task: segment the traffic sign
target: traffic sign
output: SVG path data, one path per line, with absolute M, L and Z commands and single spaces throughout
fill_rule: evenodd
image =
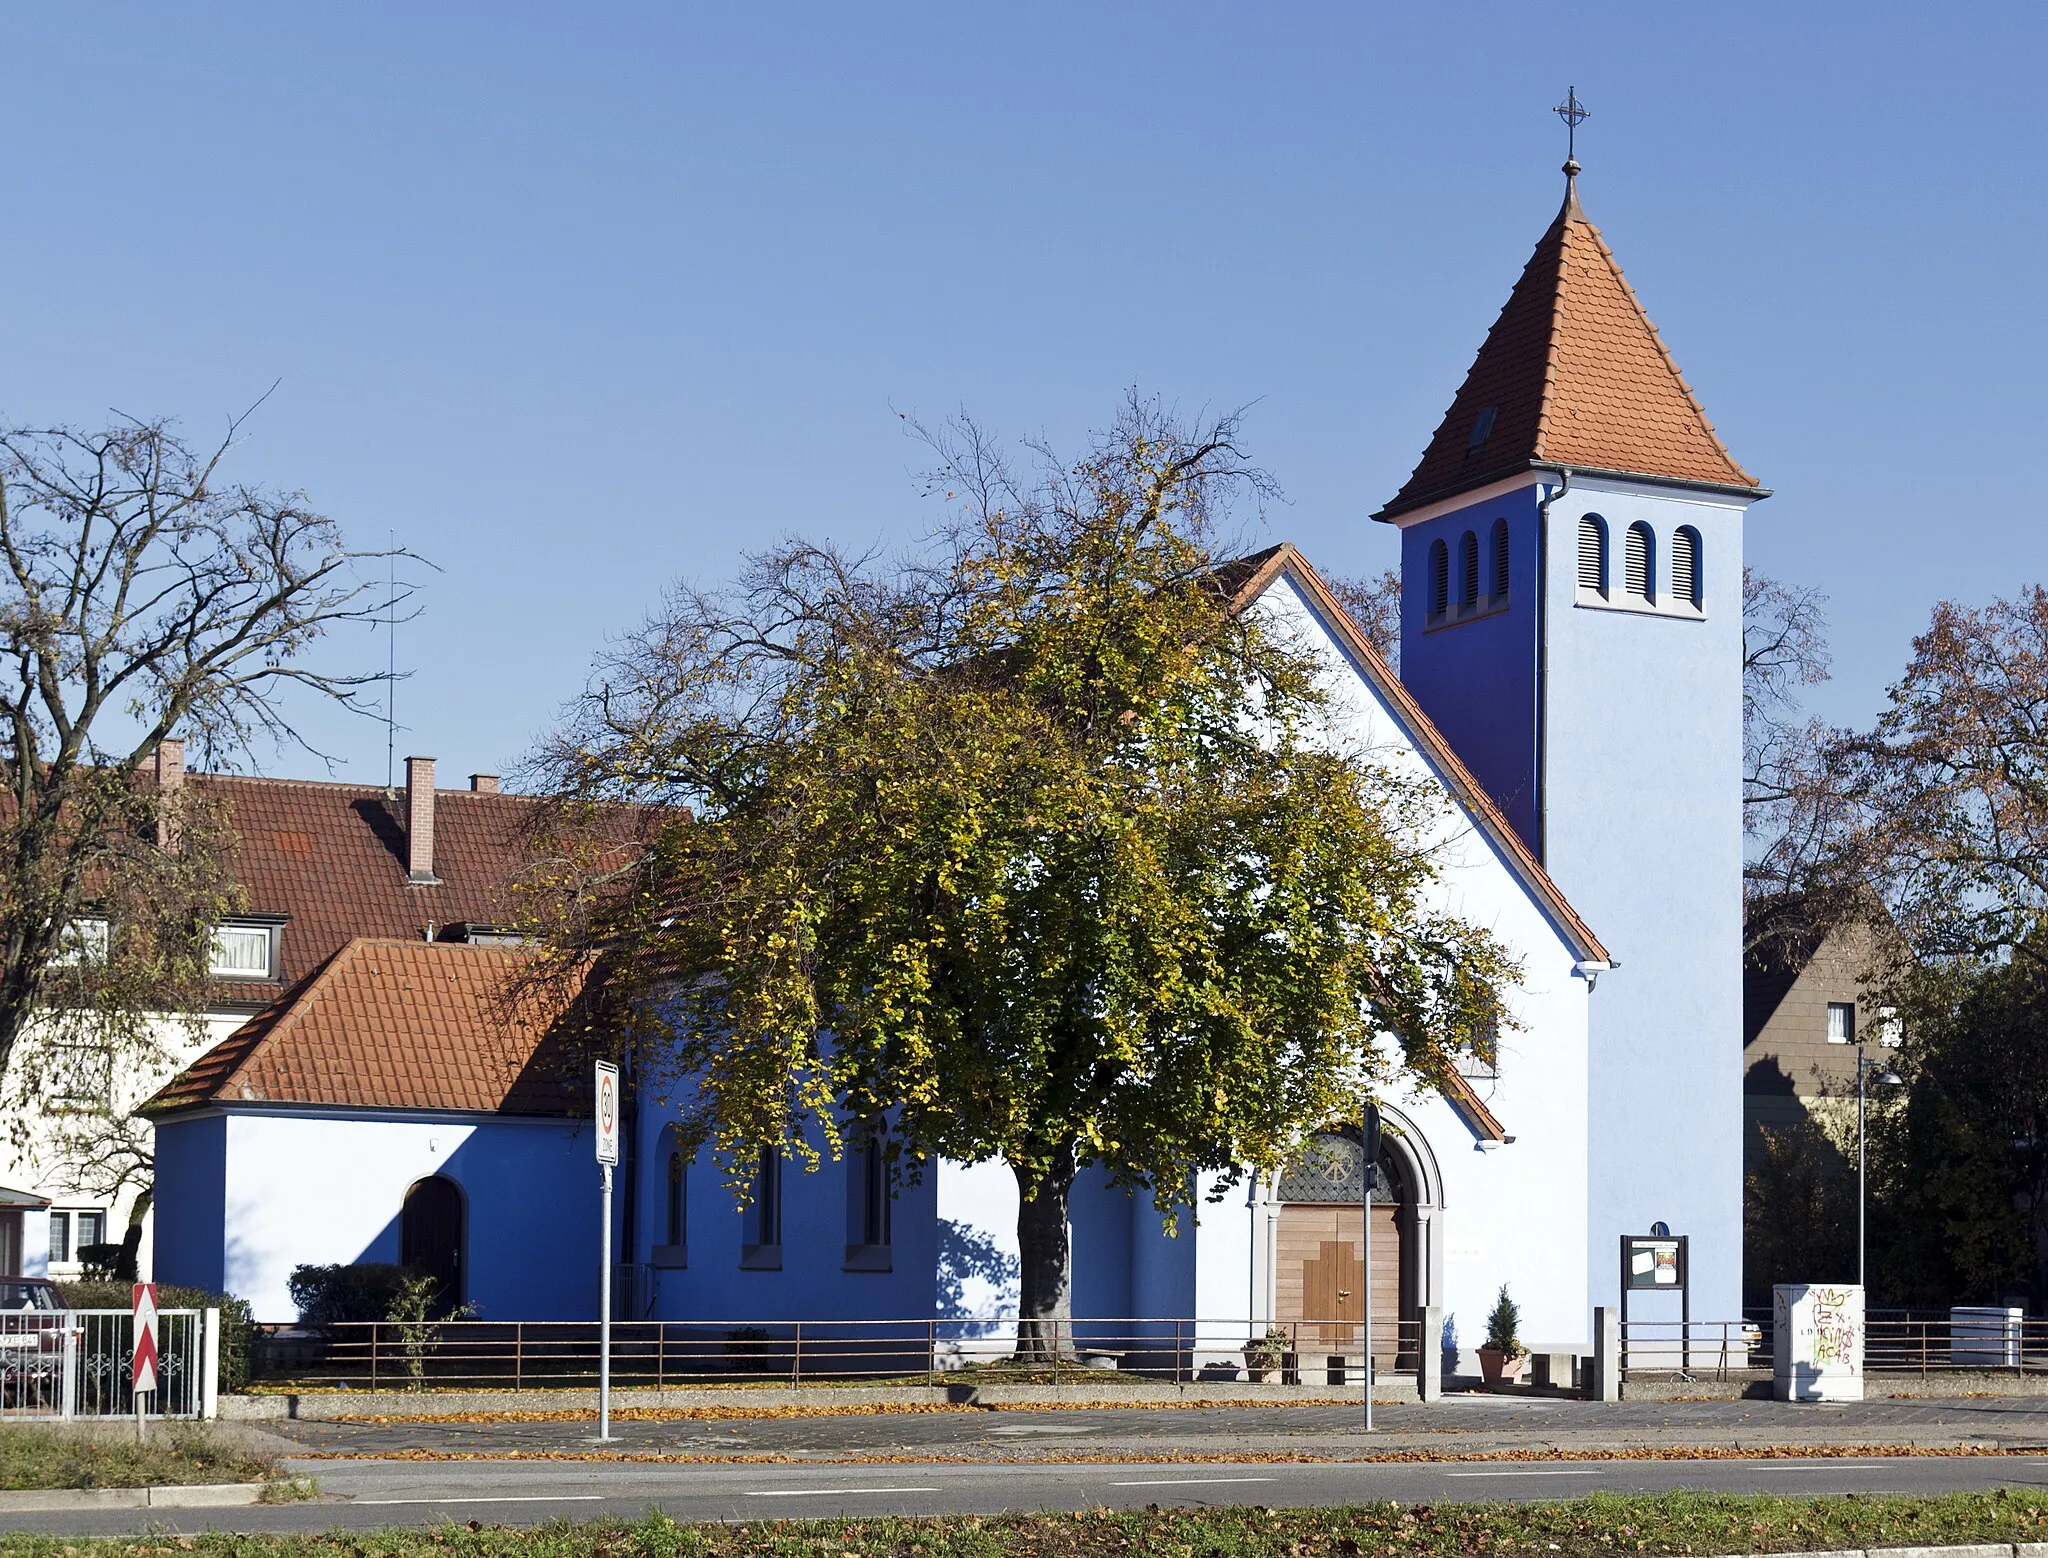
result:
M 153 1283 L 138 1283 L 133 1285 L 133 1326 L 134 1344 L 131 1365 L 132 1392 L 137 1395 L 157 1390 L 158 1357 L 157 1334 L 157 1286 Z
M 603 1164 L 616 1164 L 619 1160 L 619 1071 L 617 1065 L 597 1061 L 595 1085 L 595 1136 L 596 1160 Z

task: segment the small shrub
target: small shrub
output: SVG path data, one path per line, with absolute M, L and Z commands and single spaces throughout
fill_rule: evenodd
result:
M 1259 1338 L 1248 1344 L 1244 1350 L 1248 1372 L 1276 1371 L 1284 1366 L 1285 1357 L 1292 1343 L 1291 1335 L 1284 1327 L 1272 1326 Z
M 1496 1304 L 1489 1316 L 1486 1346 L 1500 1352 L 1509 1359 L 1523 1356 L 1525 1349 L 1518 1338 L 1519 1308 L 1512 1299 L 1507 1285 L 1502 1284 Z
M 737 1372 L 749 1372 L 767 1369 L 769 1334 L 763 1327 L 739 1327 L 726 1332 L 725 1358 L 728 1369 Z
M 249 1302 L 237 1296 L 193 1287 L 159 1284 L 157 1301 L 160 1309 L 219 1309 L 221 1321 L 218 1387 L 223 1394 L 239 1391 L 247 1385 L 251 1370 L 251 1342 L 256 1328 Z M 133 1297 L 131 1283 L 98 1280 L 56 1283 L 64 1304 L 73 1309 L 132 1309 Z
M 477 1311 L 473 1304 L 460 1305 L 437 1317 L 439 1306 L 439 1284 L 434 1277 L 425 1273 L 409 1273 L 404 1276 L 385 1316 L 397 1329 L 412 1389 L 424 1389 L 425 1359 L 438 1339 L 441 1323 L 446 1320 L 459 1320 L 473 1316 Z
M 323 1327 L 352 1322 L 382 1321 L 388 1318 L 410 1274 L 405 1267 L 380 1262 L 327 1265 L 300 1265 L 288 1279 L 288 1290 L 304 1324 Z

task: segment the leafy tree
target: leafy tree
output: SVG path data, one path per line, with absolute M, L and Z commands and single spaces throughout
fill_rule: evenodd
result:
M 1111 431 L 1070 465 L 1041 449 L 1024 471 L 965 423 L 931 436 L 947 515 L 920 553 L 893 563 L 795 541 L 754 559 L 729 591 L 679 591 L 655 620 L 606 660 L 542 765 L 563 819 L 549 929 L 564 965 L 608 953 L 614 994 L 637 1015 L 641 1065 L 674 1078 L 687 1130 L 716 1147 L 736 1185 L 764 1141 L 811 1161 L 881 1116 L 909 1173 L 936 1157 L 1008 1163 L 1020 1189 L 1021 1356 L 1060 1350 L 1070 1288 L 1069 1189 L 1094 1164 L 1172 1213 L 1192 1200 L 1198 1176 L 1276 1167 L 1305 1126 L 1356 1113 L 1362 1090 L 1447 1077 L 1459 1047 L 1483 1043 L 1514 965 L 1491 936 L 1433 908 L 1441 796 L 1331 742 L 1321 662 L 1235 605 L 1215 542 L 1232 500 L 1265 488 L 1238 452 L 1233 419 L 1194 432 L 1134 399 Z M 679 803 L 692 811 L 627 867 L 606 840 L 579 845 L 574 822 L 615 801 Z
M 2048 958 L 2048 941 L 2037 934 L 2048 907 L 2048 592 L 2036 586 L 1978 611 L 1940 601 L 1873 733 L 1854 742 L 1858 802 L 1871 821 L 1875 848 L 1899 923 L 1923 956 Z
M 237 901 L 223 860 L 231 835 L 225 818 L 188 790 L 169 802 L 137 774 L 145 758 L 176 729 L 194 738 L 202 754 L 227 755 L 257 736 L 295 740 L 285 700 L 296 692 L 352 703 L 373 678 L 316 670 L 302 656 L 335 623 L 369 620 L 389 605 L 361 562 L 386 555 L 347 551 L 333 522 L 307 508 L 303 497 L 231 483 L 222 470 L 241 423 L 210 451 L 191 448 L 163 422 L 124 421 L 100 433 L 64 428 L 0 428 L 0 862 L 0 1074 L 32 1098 L 70 1085 L 79 1066 L 102 1072 L 148 1042 L 156 1014 L 195 1010 L 206 988 L 207 932 Z
M 2035 1305 L 2048 1300 L 2048 957 L 2025 950 L 2004 964 L 1935 963 L 1915 970 L 1896 984 L 1890 998 L 1900 1002 L 1904 1037 L 1895 1065 L 1908 1084 L 1904 1103 L 1879 1115 L 1872 1132 L 1876 1198 L 1872 1229 L 1872 1258 L 1887 1293 L 1909 1303 L 1999 1302 L 2025 1292 Z
M 1746 1169 L 1744 1184 L 1744 1303 L 1751 1306 L 1769 1305 L 1774 1283 L 1855 1280 L 1856 1184 L 1853 1161 L 1820 1118 L 1810 1116 L 1781 1126 L 1761 1128 L 1761 1140 Z
M 1384 570 L 1377 578 L 1365 579 L 1334 577 L 1327 580 L 1330 591 L 1354 623 L 1387 663 L 1398 672 L 1400 641 L 1400 575 L 1393 570 Z

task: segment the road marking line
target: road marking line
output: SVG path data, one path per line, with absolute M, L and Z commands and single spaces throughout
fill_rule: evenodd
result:
M 1155 1487 L 1247 1483 L 1270 1483 L 1279 1480 L 1271 1477 L 1223 1477 L 1219 1478 L 1195 1478 L 1113 1482 L 1110 1487 Z
M 1604 1468 L 1566 1469 L 1523 1469 L 1476 1471 L 1451 1471 L 1444 1474 L 1449 1477 L 1557 1476 L 1587 1476 L 1604 1474 Z
M 885 1488 L 846 1488 L 748 1491 L 741 1495 L 748 1497 L 809 1497 L 924 1493 L 941 1491 L 936 1487 L 889 1487 Z
M 456 1496 L 436 1498 L 350 1499 L 351 1504 L 370 1506 L 466 1504 L 475 1503 L 601 1501 L 610 1496 L 602 1494 L 577 1495 L 569 1494 L 550 1494 L 544 1495 L 490 1496 Z
M 1769 1461 L 1756 1463 L 1757 1469 L 1782 1471 L 1842 1470 L 1859 1469 L 1880 1469 L 1888 1463 L 1875 1461 L 1859 1462 L 1845 1461 L 1818 1460 L 1806 1462 Z

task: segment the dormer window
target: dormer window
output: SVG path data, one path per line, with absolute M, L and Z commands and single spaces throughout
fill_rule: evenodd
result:
M 277 979 L 278 923 L 226 922 L 213 931 L 208 971 L 216 978 L 245 982 L 268 982 Z
M 1481 409 L 1475 417 L 1468 440 L 1467 456 L 1478 452 L 1488 440 L 1496 422 L 1498 407 L 1490 405 Z

